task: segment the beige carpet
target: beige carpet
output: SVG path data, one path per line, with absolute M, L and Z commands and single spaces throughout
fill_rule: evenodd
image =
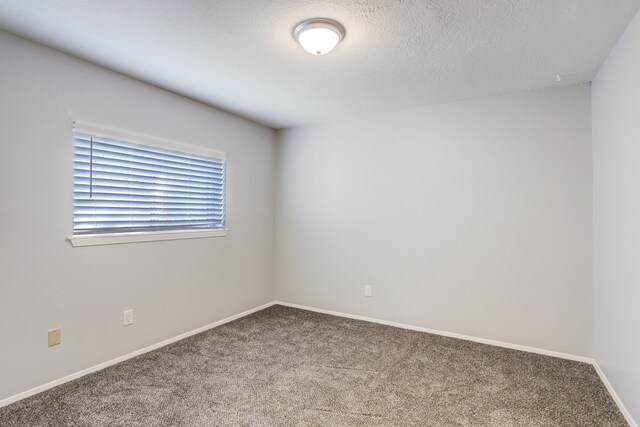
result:
M 626 426 L 624 420 L 592 367 L 586 364 L 289 308 L 276 306 L 114 366 L 1 409 L 0 426 L 10 426 Z

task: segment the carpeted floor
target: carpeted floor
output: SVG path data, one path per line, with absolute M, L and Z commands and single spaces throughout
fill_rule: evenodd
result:
M 276 306 L 106 369 L 0 409 L 0 426 L 391 426 L 626 426 L 625 421 L 592 367 L 586 364 L 284 307 Z

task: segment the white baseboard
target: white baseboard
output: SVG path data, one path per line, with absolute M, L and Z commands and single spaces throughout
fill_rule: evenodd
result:
M 591 358 L 548 350 L 488 339 L 471 336 L 455 333 L 416 326 L 390 321 L 338 312 L 279 301 L 275 304 L 342 317 L 353 319 L 360 320 L 406 329 L 470 341 L 533 353 L 545 355 L 591 364 L 595 361 Z
M 638 425 L 632 417 L 628 411 L 620 398 L 613 387 L 610 383 L 603 371 L 596 361 L 594 359 L 593 365 L 601 380 L 607 389 L 623 415 L 628 423 L 630 427 L 638 427 Z
M 118 363 L 173 343 L 248 315 L 275 305 L 281 305 L 330 315 L 376 323 L 411 330 L 486 344 L 533 353 L 587 363 L 593 365 L 600 378 L 623 415 L 631 427 L 638 427 L 598 364 L 594 359 L 586 357 L 488 339 L 454 333 L 362 316 L 338 312 L 280 301 L 274 301 L 265 304 L 163 341 L 91 367 L 1 400 L 0 407 L 2 407 L 86 375 L 103 369 Z
M 106 368 L 113 365 L 170 344 L 216 327 L 264 309 L 276 304 L 275 301 L 259 306 L 221 320 L 154 344 L 124 355 L 99 364 L 82 370 L 64 377 L 6 398 L 0 401 L 0 408 L 65 383 L 86 375 Z
M 587 357 L 575 355 L 543 349 L 476 337 L 410 325 L 363 316 L 355 315 L 296 304 L 280 301 L 275 301 L 275 304 L 295 308 L 341 317 L 365 321 L 375 323 L 411 330 L 470 341 L 538 354 L 591 364 L 594 368 L 624 417 L 631 427 L 638 427 L 598 364 L 595 359 Z

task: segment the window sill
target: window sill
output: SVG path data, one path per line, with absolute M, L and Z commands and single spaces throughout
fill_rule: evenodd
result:
M 180 231 L 164 232 L 117 233 L 71 236 L 67 238 L 73 247 L 101 245 L 130 243 L 156 241 L 189 239 L 213 237 L 221 237 L 227 235 L 227 229 L 216 229 L 214 230 Z

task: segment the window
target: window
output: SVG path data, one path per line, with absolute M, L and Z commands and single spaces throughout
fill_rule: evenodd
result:
M 73 235 L 70 239 L 74 246 L 197 237 L 205 237 L 226 234 L 225 223 L 225 154 L 196 147 L 189 147 L 150 139 L 145 137 L 133 136 L 125 140 L 116 134 L 76 125 L 74 132 L 74 196 Z M 146 144 L 137 143 L 142 139 Z

